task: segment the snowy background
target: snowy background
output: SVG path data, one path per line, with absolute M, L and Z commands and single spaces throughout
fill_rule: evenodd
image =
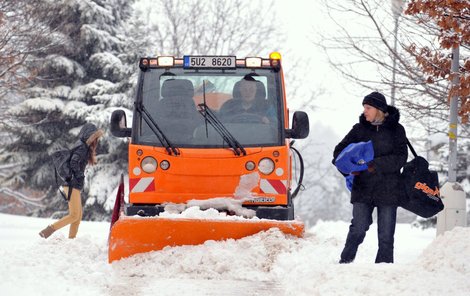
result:
M 341 265 L 337 263 L 348 228 L 348 223 L 321 221 L 311 228 L 302 239 L 287 237 L 275 229 L 238 240 L 228 240 L 223 242 L 207 241 L 204 245 L 167 248 L 161 251 L 142 254 L 108 264 L 107 259 L 107 236 L 110 223 L 98 222 L 82 222 L 78 237 L 74 240 L 67 239 L 67 229 L 60 230 L 48 240 L 41 239 L 37 234 L 39 227 L 49 224 L 53 220 L 0 214 L 0 273 L 2 277 L 0 284 L 0 295 L 42 295 L 46 296 L 63 295 L 221 295 L 264 295 L 268 296 L 301 295 L 437 295 L 465 296 L 470 294 L 470 228 L 456 228 L 436 238 L 434 229 L 423 230 L 407 224 L 398 224 L 396 232 L 395 264 L 374 264 L 377 241 L 375 223 L 371 228 L 353 264 Z
M 140 56 L 198 54 L 226 54 L 232 52 L 238 56 L 268 56 L 271 51 L 281 51 L 286 81 L 286 92 L 290 111 L 303 110 L 309 114 L 311 132 L 308 138 L 296 141 L 295 146 L 302 152 L 305 163 L 304 189 L 295 202 L 298 214 L 310 227 L 320 220 L 348 220 L 350 216 L 349 193 L 345 187 L 344 179 L 331 164 L 333 148 L 357 121 L 362 109 L 361 102 L 364 94 L 378 89 L 388 96 L 390 87 L 386 80 L 380 83 L 353 83 L 333 68 L 333 56 L 346 63 L 351 62 L 356 76 L 372 75 L 374 79 L 390 77 L 390 68 L 381 69 L 377 63 L 352 62 L 357 58 L 347 54 L 348 44 L 338 44 L 346 51 L 325 50 L 321 46 L 331 42 L 327 37 L 342 39 L 339 20 L 347 19 L 352 36 L 372 54 L 379 47 L 383 58 L 390 63 L 390 52 L 382 50 L 369 18 L 364 20 L 355 10 L 362 4 L 371 9 L 371 16 L 381 20 L 379 29 L 386 30 L 386 40 L 390 41 L 391 5 L 379 5 L 381 1 L 316 1 L 298 0 L 295 5 L 285 1 L 247 1 L 161 0 L 155 1 L 93 0 L 53 2 L 47 1 L 34 3 L 37 7 L 25 0 L 19 0 L 22 10 L 8 2 L 0 7 L 0 13 L 6 12 L 6 23 L 0 23 L 18 42 L 7 43 L 10 47 L 0 48 L 0 55 L 9 50 L 25 58 L 27 62 L 8 84 L 0 80 L 0 94 L 5 103 L 0 106 L 0 135 L 3 144 L 0 148 L 0 212 L 41 217 L 59 218 L 67 212 L 67 206 L 58 196 L 48 154 L 59 147 L 71 145 L 84 122 L 93 122 L 106 132 L 98 148 L 98 165 L 88 168 L 82 197 L 84 201 L 84 219 L 98 221 L 109 220 L 120 175 L 127 172 L 127 142 L 109 134 L 109 116 L 118 107 L 131 115 L 136 81 L 136 62 Z M 396 99 L 407 133 L 419 154 L 425 156 L 439 173 L 442 183 L 446 182 L 448 165 L 447 110 L 438 108 L 444 119 L 428 117 L 419 119 L 409 113 L 412 108 L 405 104 L 410 97 L 418 101 L 430 99 L 431 95 L 425 92 L 420 97 L 403 93 Z M 470 141 L 463 135 L 458 144 L 458 180 L 466 192 L 470 192 Z M 28 32 L 45 35 L 37 49 L 24 34 Z M 444 98 L 449 84 L 443 80 L 439 85 L 438 98 Z M 412 222 L 415 217 L 400 212 L 399 222 Z M 31 17 L 31 25 L 15 35 L 15 29 L 25 27 L 24 17 Z M 25 72 L 32 75 L 28 83 L 16 84 Z M 298 179 L 300 168 L 296 165 L 293 179 Z M 23 53 L 22 46 L 33 49 L 31 53 Z M 30 31 L 44 26 L 45 32 Z M 417 85 L 404 87 L 421 91 Z M 408 21 L 406 25 L 417 27 L 416 23 Z M 342 4 L 351 9 L 340 10 Z M 431 126 L 436 130 L 427 130 Z
M 390 76 L 390 69 L 380 69 L 374 65 L 351 64 L 355 76 L 378 79 L 380 83 L 355 84 L 331 68 L 331 61 L 318 45 L 318 32 L 336 38 L 336 26 L 346 23 L 354 31 L 351 36 L 360 38 L 359 48 L 367 47 L 366 53 L 380 53 L 380 47 L 372 43 L 373 32 L 364 20 L 353 14 L 331 19 L 325 4 L 379 4 L 379 10 L 371 10 L 390 42 L 391 14 L 389 1 L 311 1 L 307 0 L 287 1 L 244 1 L 90 0 L 44 1 L 42 9 L 33 9 L 20 5 L 31 1 L 3 1 L 0 10 L 13 4 L 6 29 L 23 28 L 18 36 L 41 33 L 33 29 L 40 28 L 49 34 L 28 52 L 23 51 L 31 45 L 19 38 L 10 50 L 26 54 L 27 67 L 21 67 L 18 76 L 0 80 L 1 107 L 0 192 L 0 212 L 19 215 L 0 214 L 0 295 L 307 295 L 470 295 L 470 228 L 456 228 L 436 238 L 433 222 L 417 223 L 414 216 L 400 209 L 395 246 L 395 265 L 373 264 L 377 247 L 376 224 L 372 225 L 354 263 L 349 265 L 337 264 L 346 236 L 351 215 L 351 206 L 343 178 L 331 164 L 332 149 L 357 121 L 362 110 L 360 103 L 364 94 L 375 89 L 389 93 L 390 86 L 380 82 Z M 107 263 L 108 222 L 89 222 L 109 220 L 120 172 L 125 171 L 126 143 L 108 135 L 100 146 L 99 157 L 100 165 L 88 171 L 84 195 L 84 220 L 76 240 L 67 240 L 65 227 L 46 241 L 38 237 L 38 231 L 66 213 L 67 205 L 56 194 L 46 153 L 55 146 L 73 142 L 83 122 L 92 121 L 107 130 L 110 113 L 116 108 L 132 108 L 137 58 L 144 55 L 225 54 L 233 50 L 239 56 L 266 56 L 276 49 L 282 53 L 290 111 L 305 110 L 310 114 L 311 136 L 296 143 L 306 162 L 305 188 L 295 201 L 297 213 L 306 224 L 308 230 L 304 239 L 291 238 L 273 230 L 236 241 L 207 242 L 203 245 L 181 247 L 140 255 L 111 264 Z M 404 103 L 409 97 L 420 101 L 430 95 L 416 86 L 406 86 L 412 93 L 401 92 L 398 101 L 407 130 L 418 153 L 426 157 L 440 174 L 442 183 L 447 179 L 447 107 L 437 109 L 445 119 L 415 118 Z M 470 143 L 459 138 L 459 180 L 465 191 L 470 194 Z M 211 40 L 189 43 L 179 37 L 192 27 L 206 29 L 208 38 L 223 37 L 234 42 L 216 44 L 207 50 Z M 226 15 L 213 18 L 211 13 L 226 3 L 232 3 Z M 438 97 L 446 98 L 448 81 L 435 85 Z M 341 51 L 337 56 L 342 61 L 348 62 L 357 58 Z M 243 39 L 242 32 L 254 37 L 237 47 L 233 45 Z M 387 50 L 379 60 L 390 63 L 390 54 Z M 209 25 L 218 20 L 226 21 L 225 27 Z M 224 35 L 232 27 L 243 29 Z M 409 22 L 406 30 L 417 27 Z M 26 78 L 28 83 L 13 84 Z M 0 45 L 0 58 L 5 53 Z M 404 36 L 404 24 L 400 32 Z

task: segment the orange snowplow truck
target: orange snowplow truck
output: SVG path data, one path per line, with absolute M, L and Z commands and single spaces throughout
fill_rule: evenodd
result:
M 298 111 L 293 114 L 290 128 L 280 53 L 274 52 L 267 59 L 258 57 L 238 58 L 234 56 L 186 56 L 179 58 L 164 56 L 139 59 L 140 72 L 132 119 L 132 127 L 128 127 L 125 110 L 115 110 L 111 117 L 111 131 L 114 136 L 129 138 L 128 160 L 129 191 L 128 202 L 121 207 L 119 219 L 112 225 L 109 240 L 109 262 L 139 253 L 162 249 L 167 246 L 194 245 L 210 240 L 238 239 L 275 227 L 287 234 L 302 237 L 305 225 L 294 217 L 293 199 L 300 187 L 303 168 L 295 189 L 291 188 L 293 160 L 303 158 L 293 158 L 293 153 L 299 153 L 292 146 L 293 140 L 308 137 L 309 123 L 307 113 Z M 220 212 L 220 216 L 184 215 L 184 209 L 188 209 L 190 205 L 197 205 L 203 211 L 210 208 Z M 180 215 L 164 215 L 171 204 L 173 210 L 180 209 Z

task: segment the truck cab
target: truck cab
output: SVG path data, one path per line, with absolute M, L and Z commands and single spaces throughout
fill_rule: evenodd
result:
M 259 219 L 294 220 L 292 197 L 292 154 L 291 139 L 301 139 L 308 136 L 309 126 L 307 114 L 301 111 L 295 112 L 292 117 L 292 126 L 289 126 L 289 116 L 280 53 L 274 52 L 268 58 L 254 57 L 240 58 L 233 56 L 184 56 L 180 58 L 169 56 L 147 57 L 139 59 L 139 75 L 131 126 L 127 125 L 125 110 L 115 110 L 111 118 L 111 131 L 114 136 L 130 138 L 129 149 L 129 202 L 125 207 L 126 215 L 156 216 L 164 210 L 164 206 L 170 203 L 183 204 L 193 200 L 201 201 L 222 198 L 241 200 L 243 207 L 254 210 Z

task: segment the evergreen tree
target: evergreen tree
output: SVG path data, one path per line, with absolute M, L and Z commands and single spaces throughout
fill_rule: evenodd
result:
M 86 205 L 93 207 L 93 211 L 84 211 L 84 215 L 97 215 L 106 213 L 106 200 L 119 180 L 119 174 L 125 167 L 126 151 L 124 142 L 109 135 L 108 129 L 110 114 L 117 107 L 130 107 L 132 100 L 129 96 L 129 67 L 126 63 L 126 37 L 123 29 L 124 23 L 131 15 L 133 1 L 121 0 L 46 0 L 36 2 L 35 19 L 48 19 L 48 25 L 55 30 L 54 37 L 61 41 L 61 45 L 36 54 L 29 58 L 29 64 L 38 74 L 33 86 L 26 90 L 26 99 L 9 110 L 10 117 L 4 122 L 4 127 L 12 136 L 3 148 L 3 162 L 17 165 L 4 176 L 3 184 L 35 188 L 50 191 L 50 195 L 41 214 L 49 215 L 55 210 L 66 209 L 66 203 L 62 203 L 56 196 L 54 175 L 48 154 L 60 146 L 71 146 L 77 139 L 78 132 L 84 123 L 91 122 L 105 130 L 106 134 L 99 146 L 98 155 L 99 164 L 88 169 L 85 191 Z

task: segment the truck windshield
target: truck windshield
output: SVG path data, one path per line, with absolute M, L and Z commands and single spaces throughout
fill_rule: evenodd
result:
M 193 148 L 212 147 L 217 148 L 230 146 L 227 141 L 203 115 L 204 108 L 209 108 L 228 132 L 244 147 L 267 146 L 274 146 L 281 145 L 281 128 L 283 127 L 282 94 L 278 73 L 269 69 L 257 69 L 255 73 L 252 69 L 220 70 L 190 70 L 179 68 L 169 70 L 161 69 L 150 69 L 142 73 L 141 82 L 138 98 L 167 138 L 178 147 L 189 147 Z M 134 125 L 137 133 L 133 135 L 137 143 L 162 146 L 156 135 L 138 113 L 134 117 Z

